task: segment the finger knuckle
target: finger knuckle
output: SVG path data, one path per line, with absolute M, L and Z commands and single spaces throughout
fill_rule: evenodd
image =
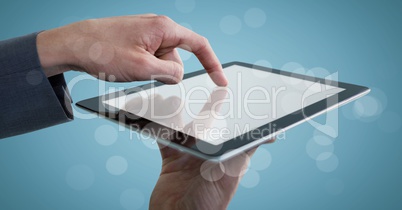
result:
M 197 52 L 193 52 L 196 54 L 199 54 L 201 52 L 210 45 L 209 40 L 205 37 L 202 36 L 200 40 L 199 47 Z
M 140 67 L 148 66 L 149 64 L 149 59 L 145 58 L 145 56 L 138 56 L 134 61 L 136 66 L 142 66 Z
M 168 17 L 169 16 L 163 15 L 159 15 L 158 18 L 163 21 L 168 21 L 169 22 L 173 20 Z
M 206 37 L 202 36 L 201 39 L 203 44 L 207 46 L 208 44 L 209 46 L 209 41 Z
M 162 15 L 158 16 L 156 16 L 155 19 L 155 24 L 160 27 L 163 27 L 168 26 L 173 22 L 169 17 Z
M 157 16 L 157 14 L 151 13 L 147 13 L 146 15 L 148 16 L 152 16 L 153 17 Z

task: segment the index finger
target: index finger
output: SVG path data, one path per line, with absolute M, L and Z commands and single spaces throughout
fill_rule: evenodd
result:
M 179 45 L 178 47 L 191 52 L 196 56 L 203 66 L 209 75 L 216 85 L 221 86 L 226 86 L 228 82 L 224 73 L 221 65 L 209 42 L 205 37 L 201 36 L 194 32 L 182 26 L 178 25 L 176 35 L 179 40 Z

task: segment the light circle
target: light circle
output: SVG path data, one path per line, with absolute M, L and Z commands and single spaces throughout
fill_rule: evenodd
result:
M 326 69 L 320 67 L 317 67 L 313 68 L 307 71 L 309 76 L 314 76 L 320 78 L 324 78 L 329 80 L 333 80 L 331 73 Z M 312 73 L 309 73 L 310 72 Z
M 254 64 L 254 65 L 259 66 L 270 68 L 272 68 L 272 65 L 269 61 L 263 59 L 256 61 Z
M 190 30 L 193 30 L 192 26 L 188 23 L 182 22 L 184 23 L 180 23 L 180 25 Z
M 320 155 L 325 152 L 330 153 L 332 153 L 334 150 L 333 140 L 327 137 L 322 135 L 318 135 L 308 141 L 306 147 L 306 151 L 307 153 L 312 159 L 317 160 Z
M 354 106 L 351 106 L 350 105 L 346 106 L 340 107 L 342 111 L 344 117 L 350 120 L 356 120 L 357 118 L 358 117 L 354 115 L 356 115 L 354 110 Z
M 386 108 L 388 103 L 388 99 L 384 92 L 380 89 L 375 87 L 373 88 L 371 88 L 370 95 L 371 95 L 377 99 L 377 102 L 379 102 L 380 107 L 377 114 L 378 115 L 382 114 L 382 113 Z
M 234 35 L 240 32 L 242 25 L 241 20 L 237 17 L 232 15 L 228 15 L 228 16 L 223 17 L 220 22 L 220 28 L 223 33 L 230 35 Z
M 243 152 L 228 160 L 221 163 L 220 165 L 222 172 L 223 170 L 225 174 L 231 177 L 241 177 L 249 170 L 250 156 L 245 152 Z
M 95 132 L 94 136 L 96 141 L 101 145 L 105 146 L 109 146 L 115 143 L 118 138 L 118 132 L 116 128 L 110 125 L 101 125 L 103 126 L 99 126 L 95 131 Z
M 127 168 L 128 168 L 128 164 L 126 159 L 120 156 L 111 156 L 106 162 L 106 168 L 109 173 L 113 175 L 120 175 L 126 172 Z
M 354 102 L 354 110 L 359 117 L 372 117 L 376 115 L 381 106 L 377 100 L 377 99 L 371 96 L 366 96 Z
M 299 109 L 297 108 L 302 106 L 302 97 L 299 93 L 295 92 L 290 92 L 290 90 L 287 94 L 282 96 L 281 101 L 281 106 L 280 108 L 286 113 L 291 113 L 297 110 Z
M 291 73 L 291 75 L 298 74 L 306 74 L 306 70 L 305 69 L 301 64 L 294 62 L 289 62 L 284 65 L 280 68 Z M 302 80 L 290 77 L 285 76 L 280 78 L 288 84 L 295 85 L 299 84 Z
M 182 61 L 186 61 L 190 59 L 191 58 L 193 54 L 185 50 L 179 49 L 178 50 L 179 54 Z
M 266 20 L 267 17 L 265 12 L 262 10 L 258 8 L 252 8 L 248 10 L 247 10 L 244 16 L 244 20 L 247 26 L 251 27 L 252 28 L 257 28 L 261 27 L 265 24 Z
M 243 177 L 240 183 L 243 187 L 247 188 L 251 188 L 255 187 L 259 184 L 260 180 L 260 176 L 258 172 L 256 170 L 250 169 L 249 169 L 245 175 Z
M 339 164 L 339 160 L 337 156 L 334 154 L 330 152 L 323 152 L 317 157 L 316 164 L 317 168 L 323 172 L 327 172 L 328 173 L 333 171 L 336 170 Z
M 269 73 L 266 72 L 258 69 L 253 69 L 252 72 L 256 77 L 261 78 L 265 78 L 269 77 Z M 272 69 L 272 65 L 269 61 L 265 60 L 259 60 L 254 63 L 255 66 L 260 66 L 265 67 L 269 69 Z
M 250 164 L 250 168 L 255 170 L 259 171 L 267 169 L 270 165 L 272 161 L 272 157 L 270 152 L 264 148 L 259 148 L 255 153 L 252 158 Z
M 203 178 L 208 181 L 212 182 L 220 180 L 224 175 L 224 168 L 218 163 L 208 161 L 204 161 L 206 162 L 203 162 L 200 168 L 200 173 Z
M 196 3 L 195 0 L 176 0 L 175 3 L 176 9 L 180 12 L 184 13 L 188 13 L 192 12 L 195 8 L 196 7 Z
M 43 80 L 43 73 L 39 72 L 41 71 L 36 70 L 32 70 L 27 73 L 26 78 L 27 82 L 32 85 L 39 85 Z
M 285 64 L 280 68 L 283 70 L 291 72 L 299 73 L 299 72 L 304 74 L 305 72 L 305 68 L 300 64 L 296 62 L 289 62 Z

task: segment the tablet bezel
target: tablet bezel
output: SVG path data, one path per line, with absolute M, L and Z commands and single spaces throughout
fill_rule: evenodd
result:
M 275 136 L 277 133 L 288 129 L 307 120 L 324 113 L 331 109 L 337 108 L 341 105 L 345 104 L 364 95 L 370 91 L 369 88 L 357 85 L 304 75 L 260 66 L 241 62 L 230 62 L 223 65 L 223 69 L 231 66 L 236 65 L 282 75 L 325 84 L 336 87 L 343 88 L 344 90 L 329 97 L 273 121 L 227 141 L 219 145 L 213 145 L 188 135 L 156 123 L 160 127 L 157 129 L 162 129 L 169 130 L 177 135 L 174 139 L 163 139 L 155 136 L 158 142 L 177 149 L 183 150 L 204 159 L 215 160 L 223 160 L 231 157 L 243 151 L 258 145 Z M 84 100 L 76 103 L 77 106 L 99 114 L 108 118 L 124 124 L 131 129 L 140 129 L 152 121 L 127 112 L 123 110 L 119 110 L 104 103 L 103 101 L 115 98 L 124 94 L 130 94 L 156 87 L 165 84 L 158 82 L 151 83 L 96 97 Z M 205 69 L 185 74 L 183 80 L 206 73 Z M 260 136 L 249 135 L 251 132 L 260 133 Z M 275 130 L 269 129 L 275 126 Z M 213 152 L 204 152 L 206 151 L 215 151 Z

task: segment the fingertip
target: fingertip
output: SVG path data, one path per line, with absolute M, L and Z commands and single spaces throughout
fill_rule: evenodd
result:
M 220 84 L 217 85 L 223 87 L 229 86 L 228 85 L 228 81 L 226 77 L 227 76 L 223 76 L 223 78 Z
M 226 80 L 225 82 L 214 83 L 218 86 L 221 87 L 227 87 L 228 83 Z
M 223 72 L 213 72 L 215 73 L 211 73 L 210 76 L 211 78 L 217 86 L 226 87 L 228 85 L 228 81 L 226 77 Z

